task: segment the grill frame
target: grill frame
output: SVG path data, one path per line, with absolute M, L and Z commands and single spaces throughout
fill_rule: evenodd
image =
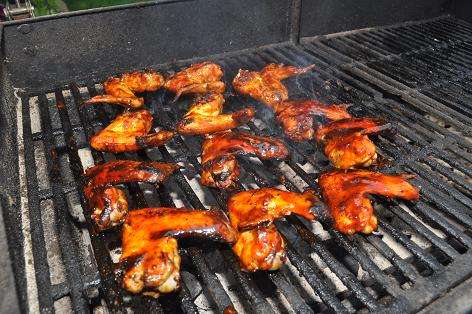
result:
M 382 73 L 325 46 L 322 39 L 303 39 L 301 45 L 282 44 L 267 48 L 259 48 L 253 54 L 264 55 L 265 59 L 258 58 L 256 62 L 249 57 L 253 52 L 235 53 L 231 55 L 215 56 L 216 61 L 231 60 L 232 67 L 248 65 L 252 67 L 259 67 L 265 62 L 277 60 L 285 63 L 298 62 L 310 60 L 319 62 L 322 66 L 321 74 L 338 79 L 348 79 L 372 93 L 371 99 L 362 103 L 371 112 L 379 107 L 372 103 L 378 103 L 392 109 L 399 103 L 406 103 L 412 106 L 426 108 L 420 91 L 405 88 L 405 85 Z M 398 297 L 389 309 L 399 312 L 403 310 L 414 311 L 423 306 L 419 299 L 432 301 L 442 293 L 470 276 L 472 269 L 466 262 L 470 257 L 470 250 L 462 255 L 452 252 L 440 239 L 436 239 L 430 234 L 436 245 L 446 251 L 454 261 L 445 267 L 401 233 L 396 233 L 396 238 L 411 250 L 414 256 L 438 272 L 431 277 L 418 277 L 412 269 L 404 271 L 406 276 L 415 280 L 414 288 L 401 292 L 393 287 L 380 273 L 374 272 L 375 280 L 382 282 L 384 286 Z M 49 121 L 47 109 L 50 105 L 45 92 L 41 90 L 21 93 L 21 123 L 25 141 L 24 147 L 26 177 L 30 178 L 32 173 L 36 173 L 33 147 L 32 142 L 41 140 L 49 144 L 53 143 L 52 138 L 63 136 L 68 139 L 63 146 L 55 149 L 58 155 L 67 154 L 73 165 L 78 165 L 80 158 L 75 152 L 77 144 L 71 140 L 73 135 L 84 131 L 90 136 L 95 123 L 88 123 L 84 117 L 80 117 L 85 127 L 80 128 L 69 122 L 69 106 L 58 107 L 59 119 L 64 127 L 62 134 L 43 121 Z M 85 284 L 81 283 L 80 271 L 73 266 L 82 264 L 75 257 L 75 253 L 65 253 L 64 260 L 66 265 L 69 285 L 46 285 L 44 291 L 40 291 L 40 300 L 45 310 L 52 309 L 52 304 L 44 296 L 45 292 L 53 298 L 71 294 L 74 310 L 79 312 L 85 310 L 84 301 L 88 300 L 87 296 L 96 302 L 98 285 L 96 273 L 85 280 Z M 29 203 L 34 208 L 29 213 L 32 225 L 41 226 L 40 200 L 53 197 L 58 221 L 58 230 L 64 230 L 65 238 L 60 237 L 62 242 L 68 239 L 76 241 L 68 228 L 72 224 L 56 209 L 69 207 L 61 191 L 80 191 L 80 169 L 72 169 L 77 181 L 77 187 L 61 184 L 55 180 L 51 180 L 52 186 L 50 192 L 39 191 L 36 176 L 26 182 L 28 191 Z M 418 147 L 404 144 L 403 148 L 416 148 L 408 158 L 400 158 L 388 171 L 396 171 L 405 166 L 414 167 L 415 160 L 424 158 L 445 148 L 452 148 L 460 152 L 461 137 L 450 132 L 445 139 L 425 140 L 411 132 L 402 131 L 418 140 Z M 359 298 L 363 300 L 366 307 L 372 310 L 386 310 L 374 304 L 352 277 L 351 270 L 342 265 L 336 265 L 337 261 L 319 242 L 318 237 L 304 236 L 306 240 L 314 246 L 312 249 L 334 268 L 344 273 L 345 281 Z M 255 279 L 239 272 L 233 257 L 226 252 L 225 259 L 231 267 L 241 288 L 241 294 L 257 305 L 256 310 L 268 310 L 268 304 L 259 292 L 253 289 Z M 45 247 L 42 235 L 43 231 L 39 228 L 32 228 L 33 244 L 38 249 L 34 250 L 36 275 L 43 275 L 38 279 L 48 281 L 48 273 L 47 260 L 40 248 Z M 189 256 L 195 268 L 199 268 L 205 283 L 209 286 L 219 282 L 217 277 L 206 270 L 208 263 L 199 248 L 190 247 L 183 249 L 184 256 Z M 115 289 L 116 284 L 111 273 L 109 257 L 96 255 L 103 282 L 100 287 L 100 292 L 107 296 L 109 291 L 120 296 L 121 292 Z M 42 128 L 46 134 L 37 135 L 31 134 L 30 111 L 30 96 L 35 96 L 40 92 L 39 98 Z M 319 274 L 293 249 L 288 250 L 289 259 L 311 278 L 313 287 L 318 284 L 323 275 Z M 186 287 L 177 295 L 185 311 L 193 312 L 197 310 L 193 304 L 189 291 Z M 222 288 L 211 286 L 214 292 L 216 308 L 220 310 L 231 304 L 231 300 L 222 294 Z M 340 309 L 336 296 L 329 288 L 321 285 L 318 289 L 318 293 L 324 296 L 326 302 L 336 309 Z M 58 162 L 53 151 L 55 144 L 45 148 L 49 170 L 57 177 L 54 170 Z M 470 237 L 461 233 L 446 221 L 441 221 L 443 228 L 454 234 L 466 244 L 471 245 Z M 155 301 L 144 301 L 139 297 L 137 301 L 132 301 L 132 305 L 139 305 L 141 310 L 164 309 Z M 133 200 L 141 207 L 145 205 L 141 190 L 137 185 L 128 187 L 131 192 Z M 336 232 L 331 232 L 338 243 L 348 251 L 358 248 Z M 420 118 L 419 114 L 407 107 L 402 108 L 404 115 L 396 114 L 394 118 L 406 121 L 412 117 Z M 443 209 L 460 218 L 468 219 L 464 212 L 455 210 L 455 203 L 444 205 Z M 98 115 L 102 123 L 106 123 L 113 112 L 98 107 Z M 280 274 L 275 273 L 266 275 L 271 281 L 280 283 L 282 287 L 288 282 Z M 289 218 L 289 222 L 301 233 L 307 228 L 299 219 Z M 55 98 L 66 104 L 67 102 L 62 93 L 63 85 L 50 90 L 55 94 Z M 368 241 L 382 247 L 385 255 L 392 254 L 388 250 L 388 246 L 382 245 L 375 236 L 368 236 Z M 159 190 L 163 196 L 161 200 L 162 204 L 172 204 L 172 198 L 164 188 Z M 174 179 L 183 190 L 190 188 L 183 175 L 179 175 Z M 222 206 L 227 195 L 223 192 L 215 192 L 214 199 Z M 419 209 L 422 215 L 434 220 L 434 213 L 428 213 L 428 204 Z M 96 247 L 104 246 L 100 242 L 102 235 L 92 235 L 92 244 Z M 298 174 L 305 173 L 296 162 L 290 161 L 289 166 Z M 257 171 L 252 164 L 242 161 L 243 168 L 247 168 L 249 175 Z M 168 125 L 173 122 L 168 118 L 163 118 L 158 115 L 156 119 L 158 124 Z M 442 195 L 435 191 L 446 187 L 429 187 L 433 191 L 434 201 L 438 201 Z M 189 203 L 195 207 L 202 207 L 198 197 L 191 197 Z M 70 84 L 76 105 L 80 93 L 75 86 Z M 364 266 L 372 263 L 362 255 L 358 255 L 358 262 Z M 397 268 L 408 269 L 409 262 L 396 260 Z M 422 118 L 423 126 L 417 128 L 421 131 L 433 126 L 434 122 L 428 123 Z M 166 149 L 159 149 L 164 161 L 172 156 Z M 383 221 L 380 226 L 393 233 L 395 229 Z M 240 105 L 241 100 L 228 104 L 228 109 L 233 109 Z M 176 68 L 185 65 L 189 61 L 183 61 L 169 66 Z M 88 88 L 91 95 L 96 92 L 95 87 L 89 83 Z M 264 166 L 273 169 L 276 165 L 270 162 L 264 162 Z M 310 310 L 302 302 L 299 311 Z M 451 194 L 460 195 L 461 191 L 445 190 Z M 21 269 L 21 263 L 14 263 L 15 270 Z M 354 244 L 361 240 L 361 236 L 354 236 Z M 446 120 L 455 123 L 457 127 L 463 126 L 452 120 L 446 116 Z M 312 181 L 314 177 L 304 174 L 307 181 Z M 148 100 L 157 101 L 153 96 L 147 95 Z M 13 231 L 9 230 L 10 243 L 16 243 L 11 241 Z M 294 151 L 304 149 L 295 144 Z M 268 184 L 263 180 L 258 180 L 259 185 Z M 297 294 L 292 294 L 290 298 L 298 300 Z M 421 92 L 430 86 L 421 86 Z M 442 34 L 432 27 L 433 33 Z M 289 295 L 289 289 L 285 288 L 284 293 Z M 139 158 L 148 157 L 138 153 Z M 257 126 L 251 125 L 251 129 L 256 130 Z M 185 141 L 181 143 L 182 147 L 186 147 Z M 411 216 L 410 223 L 416 220 Z M 290 189 L 295 187 L 286 183 Z M 402 208 L 396 208 L 398 214 Z M 372 270 L 374 266 L 365 267 Z M 401 27 L 409 27 L 402 23 Z M 289 59 L 292 54 L 295 59 Z M 428 232 L 423 228 L 422 233 Z M 376 144 L 383 144 L 377 140 Z M 194 152 L 196 146 L 192 144 Z M 383 149 L 385 145 L 378 145 Z M 82 205 L 86 204 L 82 198 Z M 163 69 L 166 65 L 157 68 Z M 20 295 L 25 295 L 20 290 Z M 100 159 L 99 154 L 95 158 Z M 387 113 L 385 108 L 382 112 Z M 104 251 L 99 249 L 99 253 Z

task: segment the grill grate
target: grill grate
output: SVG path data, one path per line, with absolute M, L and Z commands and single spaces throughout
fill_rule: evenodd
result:
M 158 160 L 179 163 L 186 168 L 171 178 L 161 187 L 139 184 L 126 184 L 131 207 L 163 206 L 218 207 L 224 209 L 229 193 L 200 186 L 198 181 L 201 138 L 178 136 L 166 146 L 137 153 L 116 155 L 91 151 L 88 146 L 90 136 L 107 124 L 119 111 L 109 106 L 95 106 L 80 112 L 76 109 L 83 100 L 100 92 L 102 87 L 91 82 L 83 87 L 73 83 L 50 91 L 31 94 L 21 98 L 23 140 L 34 263 L 40 310 L 47 311 L 63 307 L 79 312 L 89 309 L 119 311 L 127 307 L 136 311 L 197 313 L 211 310 L 221 312 L 229 307 L 248 312 L 311 312 L 377 310 L 388 308 L 400 311 L 414 311 L 438 297 L 442 292 L 471 275 L 470 257 L 472 216 L 471 134 L 472 60 L 470 56 L 472 25 L 448 17 L 430 21 L 357 32 L 335 37 L 304 39 L 300 45 L 285 44 L 250 52 L 213 58 L 225 69 L 225 81 L 230 83 L 239 68 L 259 69 L 269 62 L 299 65 L 318 64 L 314 74 L 286 80 L 292 97 L 315 97 L 323 101 L 353 103 L 350 109 L 357 116 L 382 116 L 396 125 L 396 133 L 374 136 L 380 154 L 387 162 L 380 170 L 386 172 L 410 172 L 419 175 L 412 181 L 422 189 L 421 201 L 416 204 L 376 199 L 376 209 L 379 219 L 379 231 L 376 235 L 347 237 L 335 231 L 325 221 L 309 223 L 292 216 L 276 224 L 288 241 L 288 266 L 279 272 L 251 274 L 242 273 L 229 247 L 195 241 L 182 241 L 182 291 L 156 300 L 140 296 L 130 296 L 120 289 L 114 269 L 120 250 L 119 231 L 97 233 L 86 228 L 92 224 L 82 193 L 83 169 L 95 163 L 116 159 Z M 281 162 L 254 159 L 241 161 L 242 177 L 238 190 L 274 185 L 299 192 L 307 187 L 316 188 L 317 175 L 330 167 L 319 149 L 310 143 L 287 142 L 292 152 L 291 159 Z M 170 103 L 171 95 L 161 92 L 145 95 L 146 103 L 155 116 L 154 127 L 171 128 L 188 107 L 190 98 L 175 104 Z M 243 128 L 260 135 L 283 136 L 270 112 L 250 99 L 236 95 L 227 95 L 226 109 L 233 111 L 249 104 L 259 109 L 256 119 Z M 157 67 L 162 71 L 175 71 L 188 62 Z M 44 214 L 48 201 L 52 206 L 54 215 L 49 221 Z M 58 243 L 56 253 L 46 250 L 50 241 Z M 54 239 L 45 238 L 48 228 L 53 228 Z M 51 263 L 55 254 L 60 256 L 60 263 Z

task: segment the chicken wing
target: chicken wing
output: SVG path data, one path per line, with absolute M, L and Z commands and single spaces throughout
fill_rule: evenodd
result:
M 99 230 L 104 230 L 122 223 L 128 212 L 128 202 L 124 191 L 117 187 L 111 186 L 116 184 L 132 182 L 145 182 L 157 184 L 165 180 L 174 171 L 179 167 L 177 165 L 154 162 L 142 162 L 124 160 L 120 161 L 114 161 L 92 167 L 86 170 L 85 175 L 88 180 L 88 182 L 84 188 L 84 194 L 92 211 L 91 217 L 95 222 Z
M 292 66 L 286 66 L 282 64 L 269 64 L 259 72 L 240 69 L 233 81 L 233 85 L 236 91 L 244 95 L 248 95 L 257 100 L 262 102 L 271 107 L 273 107 L 278 103 L 288 99 L 288 92 L 286 87 L 280 82 L 289 77 L 305 73 L 314 68 L 314 65 L 303 68 L 299 68 Z
M 180 95 L 192 93 L 206 93 L 210 92 L 223 93 L 225 90 L 225 84 L 221 80 L 223 76 L 223 70 L 219 65 L 209 62 L 204 62 L 192 65 L 188 68 L 174 74 L 165 82 L 164 87 L 176 94 L 175 100 L 180 97 Z
M 324 200 L 329 208 L 334 221 L 334 227 L 341 232 L 348 234 L 352 234 L 356 232 L 370 233 L 377 228 L 377 219 L 373 212 L 373 207 L 369 198 L 368 194 L 382 195 L 391 198 L 400 198 L 415 201 L 419 199 L 419 190 L 406 181 L 413 175 L 404 174 L 400 175 L 385 175 L 380 173 L 363 170 L 356 170 L 347 172 L 339 171 L 322 174 L 318 181 Z
M 359 119 L 346 119 L 333 122 L 326 125 L 318 129 L 316 137 L 320 140 L 323 140 L 325 145 L 324 150 L 325 154 L 336 168 L 345 169 L 349 169 L 358 166 L 366 167 L 372 164 L 377 158 L 376 147 L 374 143 L 369 139 L 368 134 L 381 131 L 390 125 L 379 125 L 384 121 L 377 119 L 361 118 Z
M 288 150 L 282 141 L 269 137 L 256 136 L 245 132 L 229 132 L 224 132 L 216 133 L 206 138 L 202 146 L 202 168 L 201 181 L 203 185 L 224 188 L 228 188 L 234 185 L 239 175 L 239 168 L 235 155 L 255 155 L 262 159 L 281 158 L 286 158 L 288 155 Z
M 234 245 L 232 249 L 235 254 L 239 258 L 241 269 L 247 272 L 254 272 L 258 270 L 276 270 L 283 266 L 286 260 L 285 243 L 284 239 L 272 224 L 267 227 L 263 227 L 244 231 L 240 233 L 237 241 Z
M 83 104 L 108 103 L 115 103 L 128 108 L 138 108 L 142 107 L 144 103 L 144 99 L 135 95 L 137 93 L 155 91 L 162 87 L 164 83 L 164 79 L 162 75 L 150 69 L 149 71 L 126 73 L 119 77 L 110 77 L 104 84 L 105 95 L 98 95 L 88 100 Z
M 128 152 L 136 151 L 142 149 L 163 145 L 174 136 L 174 132 L 162 130 L 156 133 L 148 134 L 151 129 L 153 118 L 151 113 L 145 109 L 136 111 L 126 112 L 118 116 L 106 127 L 93 136 L 90 141 L 90 146 L 99 151 L 103 151 L 115 153 Z
M 133 293 L 138 293 L 144 290 L 149 290 L 153 296 L 157 296 L 161 293 L 167 293 L 178 289 L 179 283 L 180 257 L 178 251 L 176 237 L 197 237 L 208 238 L 225 242 L 232 243 L 236 241 L 237 233 L 231 226 L 228 219 L 223 212 L 216 210 L 199 210 L 168 208 L 148 208 L 131 211 L 124 224 L 122 238 L 122 247 L 123 251 L 120 261 L 125 271 L 123 283 L 124 288 Z
M 149 161 L 145 162 L 141 161 L 123 160 L 117 160 L 108 162 L 86 169 L 85 176 L 88 180 L 85 190 L 89 190 L 92 191 L 102 187 L 131 182 L 144 182 L 152 184 L 159 184 L 164 181 L 176 170 L 181 167 L 176 164 Z
M 90 190 L 86 197 L 88 199 L 90 208 L 92 209 L 92 213 L 91 217 L 95 222 L 99 230 L 104 230 L 123 223 L 124 220 L 128 212 L 128 203 L 125 192 L 121 188 L 115 187 L 103 187 L 105 188 L 98 189 L 94 191 Z
M 243 109 L 233 113 L 227 114 L 222 114 L 224 99 L 223 95 L 215 93 L 210 93 L 203 96 L 199 97 L 191 107 L 177 127 L 178 132 L 185 135 L 200 135 L 218 132 L 228 130 L 234 128 L 247 122 L 253 118 L 254 114 L 254 110 L 250 108 Z
M 277 219 L 292 214 L 296 214 L 310 220 L 315 219 L 315 215 L 309 210 L 319 201 L 313 190 L 309 190 L 303 193 L 299 193 L 281 190 L 274 188 L 264 188 L 252 190 L 244 191 L 232 196 L 228 201 L 228 208 L 230 220 L 233 226 L 239 230 L 244 230 L 254 228 L 262 225 L 267 226 Z
M 314 116 L 324 117 L 330 120 L 337 120 L 351 118 L 351 116 L 347 111 L 348 105 L 339 104 L 339 105 L 332 104 L 328 105 L 314 100 L 298 100 L 296 101 L 286 101 L 279 103 L 275 106 L 276 116 L 277 120 L 281 123 L 285 132 L 292 140 L 299 141 L 313 139 L 315 133 Z

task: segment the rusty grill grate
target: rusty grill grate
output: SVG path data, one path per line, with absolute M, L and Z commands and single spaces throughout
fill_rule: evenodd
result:
M 182 291 L 155 300 L 126 294 L 115 277 L 114 268 L 120 253 L 120 230 L 97 234 L 90 230 L 90 215 L 81 193 L 83 169 L 93 164 L 114 159 L 149 159 L 180 163 L 185 168 L 160 187 L 143 184 L 126 184 L 131 207 L 164 206 L 185 206 L 197 208 L 220 207 L 224 210 L 228 193 L 199 185 L 201 137 L 178 137 L 165 146 L 133 154 L 115 155 L 91 151 L 87 143 L 90 136 L 107 124 L 119 111 L 109 106 L 97 106 L 78 111 L 81 101 L 101 92 L 101 86 L 92 82 L 80 86 L 74 83 L 54 89 L 21 96 L 17 110 L 19 132 L 20 172 L 24 184 L 22 212 L 29 217 L 32 258 L 35 264 L 29 265 L 28 297 L 37 293 L 37 304 L 28 307 L 43 311 L 70 309 L 77 311 L 123 311 L 127 308 L 137 311 L 170 312 L 221 312 L 231 305 L 239 312 L 348 312 L 389 309 L 401 312 L 419 310 L 447 289 L 468 278 L 471 274 L 472 178 L 471 172 L 472 68 L 472 25 L 447 17 L 430 21 L 349 33 L 341 36 L 302 39 L 300 45 L 282 44 L 249 52 L 209 57 L 224 67 L 226 82 L 230 83 L 239 68 L 260 69 L 269 61 L 303 66 L 314 63 L 319 67 L 312 74 L 286 80 L 292 97 L 317 98 L 323 101 L 353 103 L 350 111 L 357 116 L 383 117 L 396 126 L 396 132 L 375 136 L 374 140 L 382 157 L 389 161 L 379 170 L 387 173 L 408 172 L 417 174 L 414 184 L 421 187 L 421 200 L 416 204 L 376 199 L 375 205 L 379 220 L 379 232 L 368 236 L 358 235 L 347 237 L 333 230 L 326 221 L 308 223 L 292 216 L 278 223 L 278 228 L 288 240 L 288 265 L 278 272 L 252 274 L 242 273 L 229 247 L 195 241 L 182 241 Z M 292 157 L 284 162 L 262 161 L 255 158 L 241 160 L 242 174 L 239 189 L 273 186 L 299 191 L 307 187 L 316 188 L 317 175 L 329 168 L 329 163 L 314 143 L 296 143 L 288 141 Z M 155 116 L 154 127 L 172 128 L 189 106 L 190 98 L 171 104 L 172 95 L 160 92 L 145 95 L 147 106 Z M 228 92 L 225 108 L 231 112 L 249 104 L 259 109 L 256 119 L 243 128 L 257 134 L 283 136 L 271 112 L 252 100 Z M 155 67 L 161 71 L 174 71 L 196 60 Z

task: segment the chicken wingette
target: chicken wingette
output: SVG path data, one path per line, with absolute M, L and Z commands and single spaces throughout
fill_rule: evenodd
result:
M 84 194 L 88 202 L 92 212 L 91 217 L 95 222 L 99 230 L 104 230 L 122 223 L 128 212 L 128 203 L 125 194 L 123 190 L 112 185 L 133 182 L 145 182 L 155 184 L 159 184 L 168 178 L 173 172 L 179 168 L 179 165 L 154 162 L 142 162 L 126 160 L 121 160 L 117 161 L 112 161 L 89 168 L 85 172 L 87 183 L 84 188 Z
M 225 101 L 222 94 L 214 93 L 209 93 L 198 98 L 185 115 L 182 121 L 178 124 L 177 129 L 180 134 L 189 135 L 200 135 L 213 133 L 228 130 L 239 126 L 246 123 L 252 119 L 254 115 L 254 110 L 251 108 L 246 108 L 233 113 L 222 114 L 223 109 L 223 105 Z
M 310 211 L 319 201 L 313 190 L 308 190 L 303 193 L 299 193 L 281 190 L 274 188 L 263 188 L 240 192 L 232 196 L 228 201 L 228 208 L 230 220 L 234 228 L 240 231 L 237 241 L 233 247 L 233 251 L 238 257 L 240 262 L 241 268 L 245 271 L 251 272 L 259 270 L 275 270 L 280 268 L 284 263 L 286 259 L 285 254 L 285 243 L 283 238 L 279 233 L 273 223 L 276 220 L 288 215 L 295 214 L 310 220 L 315 220 L 315 215 Z
M 288 93 L 287 89 L 281 81 L 292 76 L 306 73 L 315 67 L 313 65 L 302 68 L 280 64 L 269 64 L 260 71 L 252 71 L 240 69 L 233 81 L 233 85 L 236 91 L 244 95 L 248 95 L 257 100 L 260 101 L 274 109 L 277 103 L 288 100 Z
M 342 119 L 351 118 L 351 115 L 347 112 L 348 105 L 340 104 L 326 104 L 313 100 L 297 100 L 295 101 L 287 101 L 281 102 L 274 106 L 276 119 L 282 126 L 287 136 L 293 140 L 297 141 L 310 140 L 314 138 L 316 128 L 314 119 L 316 116 L 325 118 L 328 120 L 334 121 Z
M 225 84 L 221 80 L 223 76 L 223 70 L 219 65 L 207 61 L 192 65 L 185 69 L 176 73 L 167 79 L 164 84 L 164 88 L 176 94 L 174 101 L 180 97 L 180 95 L 197 93 L 198 94 L 204 94 L 210 92 L 223 93 L 225 90 Z
M 318 199 L 312 190 L 308 190 L 303 193 L 299 193 L 281 190 L 274 188 L 263 188 L 240 192 L 232 196 L 228 201 L 228 209 L 230 220 L 233 226 L 239 230 L 251 229 L 263 225 L 267 226 L 277 219 L 292 214 L 298 215 L 310 220 L 315 219 L 315 215 L 309 210 L 318 202 Z
M 143 110 L 125 112 L 118 116 L 106 127 L 90 138 L 90 146 L 99 151 L 110 152 L 114 153 L 131 152 L 139 150 L 163 145 L 167 142 L 174 136 L 174 132 L 164 130 L 154 133 L 148 134 L 151 129 L 153 119 L 152 115 L 148 110 L 142 109 Z
M 277 139 L 269 137 L 256 136 L 245 132 L 235 132 L 227 131 L 213 134 L 207 137 L 202 145 L 202 166 L 201 181 L 203 185 L 222 188 L 228 188 L 234 186 L 236 180 L 239 176 L 239 166 L 237 162 L 236 155 L 251 155 L 256 156 L 262 159 L 281 158 L 286 158 L 288 155 L 288 150 L 283 142 Z
M 368 134 L 376 133 L 390 126 L 379 119 L 367 118 L 353 118 L 335 121 L 323 126 L 317 130 L 316 136 L 317 140 L 324 143 L 324 153 L 336 168 L 343 169 L 348 169 L 358 167 L 366 167 L 370 165 L 377 159 L 376 145 L 369 139 Z
M 396 175 L 386 175 L 381 173 L 362 170 L 356 170 L 354 171 L 340 171 L 325 173 L 320 176 L 318 183 L 322 192 L 323 198 L 329 209 L 334 222 L 334 227 L 339 231 L 346 234 L 352 234 L 356 232 L 360 232 L 368 234 L 377 229 L 377 219 L 373 211 L 373 207 L 368 195 L 381 195 L 390 198 L 401 198 L 407 200 L 416 201 L 420 198 L 418 189 L 410 184 L 407 180 L 415 176 L 406 174 Z
M 162 87 L 164 83 L 164 79 L 162 75 L 152 70 L 147 70 L 149 71 L 126 73 L 119 77 L 110 77 L 104 84 L 104 89 L 105 95 L 97 95 L 86 101 L 84 104 L 107 103 L 112 103 L 121 105 L 128 108 L 139 108 L 143 106 L 145 100 L 141 97 L 137 97 L 135 93 L 155 91 Z
M 120 262 L 125 272 L 123 282 L 123 287 L 133 293 L 144 292 L 152 296 L 156 297 L 161 293 L 171 292 L 179 288 L 180 274 L 180 260 L 176 238 L 185 237 L 199 237 L 230 243 L 236 242 L 237 233 L 231 226 L 228 219 L 222 211 L 216 210 L 195 210 L 180 208 L 147 208 L 131 211 L 124 223 L 122 237 L 122 253 Z

